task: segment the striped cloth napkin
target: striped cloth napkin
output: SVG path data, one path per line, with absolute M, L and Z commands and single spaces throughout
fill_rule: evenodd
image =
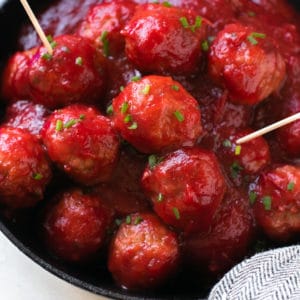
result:
M 295 300 L 300 300 L 300 246 L 290 246 L 256 254 L 251 258 L 244 261 L 236 266 L 231 270 L 215 285 L 210 294 L 208 300 Z

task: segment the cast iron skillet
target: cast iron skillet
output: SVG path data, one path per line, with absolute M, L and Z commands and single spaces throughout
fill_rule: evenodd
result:
M 130 293 L 115 286 L 107 269 L 104 262 L 95 268 L 95 266 L 90 266 L 84 267 L 67 265 L 52 258 L 42 246 L 37 235 L 36 226 L 36 211 L 29 211 L 17 215 L 4 217 L 0 215 L 0 229 L 10 241 L 14 243 L 17 248 L 46 270 L 68 282 L 91 292 L 111 298 L 116 299 L 153 299 L 157 300 L 162 299 L 195 299 L 204 298 L 208 295 L 211 285 L 203 283 L 203 279 L 200 278 L 181 276 L 162 289 L 156 291 L 144 293 Z M 0 71 L 6 59 L 16 50 L 15 40 L 22 23 L 27 22 L 27 18 L 18 0 L 7 0 L 4 5 L 0 8 L 0 38 L 1 42 L 0 51 Z M 29 1 L 34 10 L 37 11 L 42 7 L 54 1 L 49 0 L 40 1 Z M 295 8 L 300 10 L 300 3 L 296 0 L 291 1 Z M 190 281 L 198 283 L 191 286 Z M 4 110 L 0 106 L 0 111 Z M 197 289 L 192 287 L 198 286 Z

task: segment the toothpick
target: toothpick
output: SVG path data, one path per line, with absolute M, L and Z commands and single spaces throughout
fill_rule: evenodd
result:
M 28 3 L 27 0 L 20 0 L 20 1 L 24 8 L 32 24 L 35 29 L 41 40 L 48 52 L 48 53 L 52 55 L 53 54 L 53 50 L 47 38 L 38 21 Z
M 300 119 L 300 112 L 299 112 L 295 114 L 279 121 L 274 123 L 259 130 L 252 133 L 241 138 L 236 141 L 237 144 L 241 144 L 249 141 L 255 138 L 263 135 L 274 130 Z

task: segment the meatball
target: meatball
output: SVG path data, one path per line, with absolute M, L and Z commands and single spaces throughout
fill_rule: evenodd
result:
M 107 118 L 99 114 L 96 109 L 78 104 L 69 106 L 53 112 L 46 122 L 41 132 L 44 143 L 52 160 L 74 180 L 85 185 L 91 185 L 108 180 L 115 166 L 118 157 L 119 143 L 119 139 L 112 126 L 111 121 Z
M 125 36 L 126 48 L 126 53 L 129 59 L 142 71 L 151 73 L 152 72 L 162 74 L 187 74 L 195 72 L 199 69 L 199 64 L 202 52 L 201 49 L 201 44 L 204 40 L 206 35 L 206 26 L 204 21 L 201 17 L 191 10 L 186 10 L 168 5 L 154 4 L 146 4 L 139 7 L 130 21 L 121 33 Z
M 28 51 L 20 52 L 16 52 L 8 61 L 3 73 L 2 78 L 1 94 L 4 99 L 12 101 L 28 98 L 29 94 L 28 70 L 30 61 L 33 55 L 36 51 L 36 48 Z
M 77 102 L 86 103 L 93 103 L 100 100 L 105 90 L 105 61 L 103 56 L 95 49 L 92 46 L 88 40 L 81 37 L 68 35 L 63 35 L 56 38 L 52 43 L 54 50 L 53 55 L 50 55 L 43 46 L 39 47 L 29 64 L 28 75 L 30 100 L 36 103 L 42 104 L 50 108 L 56 108 Z
M 27 129 L 31 134 L 35 135 L 40 139 L 40 132 L 45 122 L 47 117 L 50 113 L 44 106 L 39 104 L 35 104 L 29 101 L 24 100 L 20 100 L 12 104 L 7 107 L 6 112 L 4 123 L 9 126 L 17 128 Z
M 42 226 L 43 232 L 43 238 L 49 250 L 56 256 L 66 261 L 81 262 L 91 259 L 104 244 L 106 238 L 107 230 L 112 221 L 113 213 L 104 204 L 101 197 L 84 193 L 81 189 L 71 189 L 56 196 L 52 203 L 48 206 L 44 217 Z
M 203 234 L 197 233 L 193 235 L 184 237 L 184 256 L 186 264 L 190 267 L 201 272 L 207 272 L 214 275 L 218 275 L 226 271 L 244 257 L 247 253 L 254 237 L 254 223 L 248 200 L 243 194 L 237 190 L 230 188 L 226 194 L 224 201 L 217 214 L 210 231 Z
M 113 120 L 116 128 L 124 139 L 133 145 L 135 148 L 144 153 L 151 153 L 164 152 L 174 150 L 184 146 L 193 146 L 196 142 L 202 132 L 201 119 L 201 115 L 198 103 L 178 82 L 174 81 L 169 77 L 155 76 L 147 76 L 138 81 L 130 83 L 113 101 Z
M 244 129 L 236 131 L 222 141 L 218 154 L 219 157 L 222 158 L 222 162 L 229 176 L 236 184 L 240 185 L 245 178 L 246 180 L 249 175 L 254 175 L 258 174 L 269 164 L 271 160 L 269 147 L 267 141 L 262 137 L 258 137 L 249 141 L 249 142 L 239 145 L 235 141 L 251 133 L 253 131 L 250 129 Z
M 164 222 L 187 232 L 206 231 L 210 226 L 214 216 L 223 198 L 226 188 L 225 181 L 218 162 L 214 154 L 210 151 L 199 148 L 186 148 L 169 154 L 164 158 L 150 156 L 148 168 L 145 171 L 142 178 L 142 183 L 145 189 L 152 201 L 155 212 L 161 217 Z
M 176 234 L 166 227 L 157 216 L 151 213 L 139 213 L 130 215 L 126 218 L 126 222 L 122 223 L 111 243 L 108 262 L 108 267 L 117 284 L 130 290 L 147 289 L 155 288 L 165 282 L 168 278 L 174 274 L 178 266 L 180 257 L 179 244 Z
M 266 234 L 268 236 L 272 239 L 278 241 L 285 241 L 289 240 L 300 233 L 300 168 L 290 165 L 284 165 L 273 169 L 260 175 L 259 179 L 253 187 L 250 193 L 250 197 L 254 203 L 254 211 L 257 222 Z
M 51 166 L 44 150 L 36 138 L 25 130 L 5 126 L 0 128 L 0 202 L 11 208 L 18 208 L 31 207 L 43 199 L 44 191 L 52 176 Z
M 101 49 L 104 56 L 116 55 L 120 52 L 124 50 L 125 44 L 124 38 L 120 32 L 128 21 L 133 15 L 136 5 L 127 1 L 121 2 L 103 3 L 92 6 L 85 18 L 78 28 L 78 34 L 83 37 L 90 39 L 94 43 L 96 47 Z
M 230 100 L 238 104 L 247 104 L 252 105 L 261 101 L 280 88 L 286 72 L 285 63 L 276 46 L 272 39 L 263 33 L 257 32 L 251 28 L 237 23 L 227 25 L 217 36 L 210 47 L 209 60 L 209 72 L 212 78 L 221 83 L 229 92 Z

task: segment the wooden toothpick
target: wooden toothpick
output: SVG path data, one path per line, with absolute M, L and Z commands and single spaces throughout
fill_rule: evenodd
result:
M 295 114 L 279 121 L 274 123 L 259 130 L 252 133 L 241 138 L 236 141 L 237 144 L 242 144 L 251 140 L 255 138 L 263 135 L 274 130 L 300 119 L 300 112 L 299 112 Z
M 37 19 L 34 14 L 27 1 L 28 0 L 20 0 L 20 1 L 24 8 L 32 24 L 35 29 L 41 40 L 48 52 L 48 53 L 52 55 L 53 54 L 53 50 L 50 43 L 49 42 Z

